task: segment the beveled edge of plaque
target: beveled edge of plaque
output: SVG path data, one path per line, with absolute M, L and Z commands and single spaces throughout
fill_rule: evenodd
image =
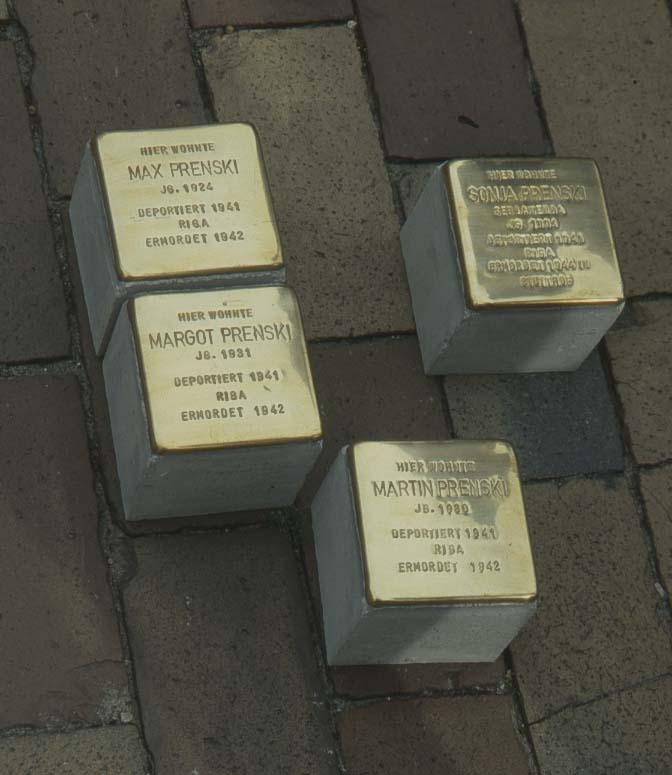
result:
M 151 449 L 154 453 L 174 455 L 220 449 L 230 449 L 269 446 L 275 444 L 292 444 L 324 440 L 322 419 L 319 409 L 305 336 L 300 306 L 294 290 L 287 285 L 264 285 L 249 287 L 245 286 L 241 287 L 218 289 L 194 289 L 166 292 L 140 294 L 133 296 L 124 302 L 124 306 L 128 309 L 128 313 L 134 349 L 141 379 L 143 409 L 146 420 Z M 135 301 L 143 296 L 161 296 L 209 293 L 220 291 L 256 291 L 265 288 L 277 288 L 289 293 L 295 308 L 301 331 L 300 345 L 302 354 L 307 364 L 308 386 L 315 406 L 318 430 L 314 433 L 308 433 L 294 437 L 285 437 L 281 439 L 264 439 L 246 442 L 215 443 L 207 445 L 184 446 L 177 448 L 159 444 L 155 435 L 149 403 L 149 392 L 143 355 L 139 340 L 135 306 Z
M 258 131 L 253 123 L 241 121 L 211 124 L 203 124 L 135 130 L 110 130 L 93 135 L 89 143 L 94 160 L 94 164 L 103 200 L 104 212 L 111 241 L 117 275 L 122 280 L 129 281 L 158 280 L 178 277 L 224 274 L 232 274 L 249 271 L 275 270 L 284 267 L 284 255 L 272 196 L 268 180 L 264 155 Z M 255 139 L 261 178 L 275 237 L 277 251 L 274 256 L 263 264 L 256 265 L 252 263 L 243 267 L 220 267 L 216 269 L 197 269 L 187 272 L 178 272 L 144 275 L 130 274 L 123 269 L 119 253 L 116 232 L 110 206 L 107 185 L 103 171 L 103 166 L 99 149 L 99 142 L 108 135 L 132 134 L 139 135 L 153 133 L 172 132 L 178 130 L 230 128 L 235 126 L 242 126 L 251 130 Z
M 366 600 L 369 605 L 374 608 L 434 606 L 473 605 L 501 605 L 537 602 L 538 590 L 536 568 L 532 551 L 524 495 L 520 478 L 517 454 L 510 442 L 502 439 L 457 439 L 414 441 L 392 440 L 379 441 L 371 440 L 354 442 L 347 446 L 347 465 L 351 478 L 353 499 L 355 508 L 357 537 L 359 542 Z M 468 596 L 452 596 L 448 598 L 401 598 L 393 601 L 374 598 L 371 593 L 370 574 L 367 560 L 363 529 L 362 508 L 359 492 L 360 492 L 354 453 L 356 447 L 379 444 L 408 446 L 433 444 L 444 445 L 453 442 L 457 443 L 470 442 L 495 443 L 504 444 L 511 458 L 512 470 L 518 481 L 523 511 L 525 533 L 530 547 L 529 557 L 532 567 L 532 573 L 534 580 L 534 591 L 523 595 L 515 596 L 472 597 Z
M 465 303 L 469 309 L 478 310 L 503 308 L 561 308 L 574 306 L 617 305 L 626 301 L 620 264 L 616 250 L 601 172 L 596 161 L 592 157 L 570 156 L 476 156 L 449 159 L 439 165 L 443 177 L 444 189 L 448 203 L 452 227 L 455 237 L 457 252 L 465 293 Z M 480 301 L 475 298 L 470 274 L 465 257 L 463 234 L 451 183 L 450 170 L 456 163 L 468 161 L 522 162 L 540 161 L 570 161 L 587 162 L 592 165 L 596 174 L 601 200 L 601 206 L 605 220 L 609 241 L 620 288 L 620 294 L 615 297 L 605 298 L 567 299 L 563 301 L 522 301 L 518 300 L 490 301 Z

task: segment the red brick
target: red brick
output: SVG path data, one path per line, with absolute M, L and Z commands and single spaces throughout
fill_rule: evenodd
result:
M 336 772 L 330 721 L 322 693 L 306 613 L 306 605 L 289 539 L 275 529 L 242 529 L 231 532 L 134 539 L 138 571 L 124 594 L 147 740 L 159 772 L 174 775 L 198 772 L 209 775 L 288 773 L 332 774 Z
M 22 0 L 18 5 L 19 19 L 26 29 L 35 55 L 35 67 L 32 84 L 41 120 L 51 185 L 61 194 L 70 192 L 87 139 L 96 133 L 111 129 L 152 128 L 202 123 L 204 118 L 180 0 L 121 0 L 113 3 L 73 0 L 45 4 L 39 0 Z
M 456 3 L 437 0 L 415 3 L 404 0 L 359 0 L 358 10 L 379 105 L 386 147 L 389 156 L 407 158 L 445 158 L 463 155 L 526 154 L 545 153 L 545 147 L 541 123 L 537 113 L 512 3 L 495 0 Z
M 65 302 L 56 260 L 46 204 L 42 193 L 40 173 L 33 149 L 28 117 L 13 46 L 8 42 L 0 42 L 0 135 L 2 139 L 0 150 L 0 278 L 0 362 L 16 362 L 67 356 L 70 344 L 65 312 Z
M 56 726 L 74 723 L 92 724 L 117 720 L 117 709 L 123 709 L 127 700 L 126 678 L 111 595 L 106 582 L 106 565 L 98 545 L 97 514 L 77 380 L 73 377 L 25 378 L 0 381 L 0 516 L 3 531 L 0 546 L 0 567 L 3 575 L 1 616 L 0 661 L 5 667 L 0 685 L 0 728 L 17 725 Z

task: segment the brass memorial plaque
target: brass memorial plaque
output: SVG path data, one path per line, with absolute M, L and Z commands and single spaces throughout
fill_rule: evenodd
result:
M 500 441 L 451 441 L 447 442 L 365 442 L 352 445 L 350 453 L 369 601 L 374 605 L 451 602 L 508 602 L 533 600 L 536 596 L 536 581 L 515 455 L 509 445 Z
M 468 302 L 472 308 L 495 306 L 616 303 L 623 299 L 623 288 L 599 173 L 594 162 L 587 159 L 537 158 L 477 158 L 450 162 L 444 168 L 460 255 L 462 260 Z
M 164 452 L 309 440 L 321 438 L 321 424 L 315 396 L 298 305 L 293 292 L 285 287 L 258 287 L 215 291 L 155 294 L 138 297 L 129 302 L 144 383 L 152 443 L 157 450 Z
M 281 249 L 257 136 L 252 126 L 245 124 L 227 124 L 157 130 L 112 132 L 100 135 L 93 144 L 99 166 L 114 243 L 119 274 L 124 279 L 142 279 L 204 273 L 278 268 L 282 265 Z

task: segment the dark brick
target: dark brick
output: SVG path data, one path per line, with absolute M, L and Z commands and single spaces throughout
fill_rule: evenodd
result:
M 188 0 L 191 14 L 192 25 L 197 28 L 230 25 L 242 25 L 247 26 L 292 23 L 304 23 L 345 19 L 353 15 L 351 0 Z
M 618 393 L 623 404 L 626 422 L 634 455 L 638 463 L 655 463 L 672 459 L 672 425 L 669 420 L 672 410 L 672 393 L 670 386 L 672 379 L 672 300 L 660 300 L 634 303 L 630 307 L 628 317 L 630 324 L 621 326 L 611 332 L 606 340 Z
M 672 770 L 672 750 L 670 746 L 670 729 L 672 725 L 672 677 L 667 676 L 662 679 L 639 687 L 622 691 L 599 701 L 566 710 L 541 723 L 532 725 L 531 730 L 542 772 L 546 775 L 668 775 Z
M 672 590 L 672 465 L 667 465 L 657 469 L 641 471 L 641 486 L 648 516 L 654 536 L 656 550 L 662 575 L 668 590 Z
M 420 440 L 443 439 L 449 437 L 438 380 L 424 376 L 417 339 L 409 337 L 378 339 L 367 342 L 311 345 L 309 351 L 315 386 L 321 413 L 325 440 L 323 452 L 307 482 L 300 500 L 305 504 L 311 500 L 340 449 L 351 442 L 369 440 Z
M 528 775 L 527 759 L 513 727 L 511 702 L 508 697 L 486 696 L 382 702 L 351 709 L 343 713 L 339 723 L 345 766 L 349 775 L 444 775 L 448 773 L 502 775 Z
M 0 362 L 16 362 L 47 358 L 55 358 L 67 355 L 70 345 L 65 312 L 65 301 L 59 276 L 45 200 L 42 193 L 40 173 L 33 150 L 28 118 L 13 46 L 8 42 L 0 42 L 0 134 L 2 141 L 0 148 L 0 273 Z
M 623 466 L 623 450 L 616 416 L 598 353 L 594 352 L 575 373 L 449 377 L 443 379 L 456 436 L 463 438 L 502 438 L 511 442 L 517 452 L 523 478 L 544 478 L 593 472 L 621 470 Z
M 403 665 L 357 666 L 332 668 L 332 676 L 336 693 L 350 697 L 369 697 L 420 692 L 432 689 L 460 689 L 478 687 L 494 690 L 506 681 L 503 657 L 492 663 L 457 664 L 425 664 Z
M 111 595 L 106 582 L 106 567 L 97 540 L 97 515 L 77 381 L 74 377 L 54 378 L 25 378 L 0 381 L 0 516 L 3 528 L 0 557 L 3 579 L 1 615 L 0 662 L 6 667 L 0 687 L 0 727 L 24 724 L 52 727 L 69 723 L 97 723 L 113 721 L 128 712 L 126 678 Z
M 394 0 L 382 3 L 371 0 L 359 0 L 358 9 L 379 106 L 388 155 L 405 158 L 443 158 L 463 155 L 514 154 L 541 154 L 545 152 L 543 133 L 530 86 L 527 67 L 512 4 L 498 0 L 482 0 L 478 3 L 431 0 L 422 3 Z
M 538 580 L 539 608 L 536 615 L 512 644 L 513 660 L 529 720 L 535 721 L 574 703 L 588 701 L 619 688 L 672 670 L 672 656 L 668 636 L 657 614 L 661 601 L 655 589 L 636 508 L 623 478 L 619 476 L 607 479 L 575 479 L 570 481 L 528 484 L 524 491 Z
M 287 264 L 288 280 L 299 297 L 307 336 L 310 340 L 413 330 L 413 320 L 399 243 L 399 223 L 393 200 L 393 192 L 371 110 L 355 33 L 344 25 L 274 30 L 249 30 L 216 38 L 202 56 L 219 121 L 251 121 L 257 126 L 261 138 Z
M 244 772 L 251 775 L 274 772 L 301 773 L 335 773 L 330 725 L 321 690 L 306 613 L 306 607 L 291 546 L 286 536 L 274 529 L 240 530 L 229 533 L 135 539 L 137 574 L 124 593 L 146 735 L 158 769 L 164 775 L 198 772 L 210 775 Z
M 36 59 L 32 84 L 41 120 L 51 185 L 63 195 L 71 190 L 86 141 L 93 135 L 104 130 L 152 128 L 202 123 L 204 118 L 180 0 L 123 0 L 113 3 L 102 3 L 95 0 L 67 0 L 46 4 L 38 0 L 22 0 L 18 5 L 19 19 L 27 30 Z

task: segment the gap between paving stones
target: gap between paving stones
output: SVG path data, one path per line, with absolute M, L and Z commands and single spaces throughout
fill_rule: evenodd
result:
M 545 150 L 546 155 L 554 156 L 555 152 L 545 109 L 542 101 L 540 84 L 536 76 L 528 45 L 527 34 L 524 25 L 519 0 L 511 0 L 515 19 L 519 35 L 523 49 L 523 56 L 527 65 L 528 76 L 533 98 L 542 128 L 544 138 Z
M 208 46 L 214 36 L 207 30 L 193 30 L 191 23 L 191 18 L 187 0 L 181 0 L 181 6 L 191 53 L 192 60 L 195 70 L 198 89 L 208 123 L 216 123 L 216 114 L 213 97 L 206 76 L 202 58 L 202 50 Z
M 540 775 L 541 771 L 531 731 L 522 693 L 515 670 L 510 646 L 504 650 L 504 661 L 507 677 L 511 685 L 511 693 L 514 722 L 514 727 L 519 740 L 527 754 L 531 774 Z
M 671 677 L 672 673 L 668 672 L 645 678 L 637 682 L 623 686 L 608 692 L 602 693 L 594 697 L 587 700 L 574 703 L 569 703 L 538 719 L 530 723 L 530 727 L 544 722 L 561 713 L 574 709 L 594 704 L 608 698 L 616 696 L 628 691 L 652 685 L 664 679 Z

